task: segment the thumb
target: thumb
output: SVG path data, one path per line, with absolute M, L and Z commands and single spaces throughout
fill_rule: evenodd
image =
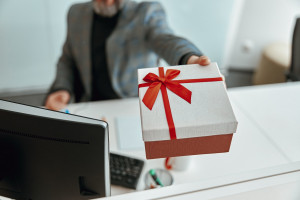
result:
M 200 56 L 197 61 L 199 62 L 197 63 L 203 66 L 209 65 L 211 63 L 210 59 L 206 56 Z

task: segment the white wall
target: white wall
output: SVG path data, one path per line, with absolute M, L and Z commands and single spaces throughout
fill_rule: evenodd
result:
M 297 15 L 300 15 L 300 0 L 244 0 L 244 4 L 241 11 L 241 15 L 238 23 L 235 35 L 235 39 L 232 44 L 232 48 L 229 57 L 226 62 L 226 65 L 233 68 L 244 69 L 252 69 L 256 67 L 259 61 L 262 50 L 265 46 L 273 42 L 280 41 L 280 42 L 291 43 L 295 19 Z M 250 51 L 245 51 L 245 45 L 250 47 Z
M 28 0 L 24 1 L 12 0 L 1 0 L 0 3 L 0 92 L 6 92 L 28 90 L 44 90 L 49 87 L 55 76 L 55 65 L 60 54 L 62 45 L 65 38 L 66 26 L 66 13 L 71 4 L 81 1 L 75 0 Z
M 66 13 L 70 5 L 81 1 L 75 0 L 28 0 L 24 1 L 12 0 L 0 0 L 0 92 L 21 90 L 44 89 L 49 87 L 55 76 L 55 66 L 58 58 L 61 52 L 61 48 L 65 38 L 66 30 Z M 234 2 L 240 0 L 160 0 L 165 8 L 168 15 L 168 20 L 171 26 L 177 34 L 188 38 L 200 48 L 206 55 L 210 56 L 213 61 L 217 61 L 222 68 L 223 63 L 227 34 L 231 20 L 230 19 L 233 9 Z
M 13 87 L 17 88 L 22 87 L 25 85 L 39 85 L 38 83 L 43 84 L 50 81 L 51 77 L 42 75 L 49 72 L 49 64 L 51 61 L 48 36 L 48 29 L 46 11 L 44 4 L 44 2 L 37 0 L 24 1 L 10 0 L 5 1 L 0 1 L 0 82 L 1 89 Z

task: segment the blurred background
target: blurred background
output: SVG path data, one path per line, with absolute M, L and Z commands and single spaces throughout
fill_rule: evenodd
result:
M 255 84 L 273 83 L 286 81 L 285 72 L 289 70 L 291 55 L 291 44 L 296 18 L 300 16 L 300 0 L 189 0 L 185 1 L 179 0 L 160 0 L 166 10 L 169 24 L 176 34 L 188 38 L 213 61 L 217 61 L 222 72 L 226 77 L 227 87 L 234 87 L 249 86 Z M 61 52 L 66 33 L 66 15 L 70 5 L 84 1 L 72 0 L 28 0 L 24 1 L 10 0 L 0 0 L 0 98 L 17 102 L 38 106 L 42 104 L 48 89 L 54 79 L 56 70 L 56 64 Z

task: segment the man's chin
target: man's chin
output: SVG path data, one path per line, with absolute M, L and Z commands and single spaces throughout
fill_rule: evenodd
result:
M 106 6 L 104 3 L 100 2 L 98 2 L 94 1 L 93 4 L 94 11 L 95 13 L 104 17 L 111 17 L 117 14 L 117 13 L 119 9 L 119 7 L 116 2 L 115 4 L 110 6 Z

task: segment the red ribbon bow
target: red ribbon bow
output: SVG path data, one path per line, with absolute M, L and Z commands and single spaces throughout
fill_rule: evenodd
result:
M 185 100 L 189 103 L 191 103 L 191 98 L 192 92 L 183 86 L 179 83 L 172 80 L 173 79 L 177 77 L 180 73 L 180 71 L 179 70 L 169 69 L 166 71 L 166 76 L 164 76 L 164 72 L 162 67 L 160 67 L 159 70 L 159 78 L 156 74 L 152 73 L 149 73 L 145 76 L 143 80 L 146 82 L 151 83 L 142 100 L 146 106 L 147 107 L 148 107 L 151 111 L 155 102 L 160 89 L 165 86 L 166 87 L 171 91 L 178 95 L 180 97 Z
M 149 86 L 142 100 L 145 105 L 147 106 L 151 111 L 156 100 L 159 90 L 161 90 L 165 111 L 166 117 L 168 124 L 170 136 L 170 139 L 176 139 L 176 132 L 170 106 L 166 88 L 173 92 L 180 97 L 185 100 L 189 103 L 191 103 L 191 98 L 192 92 L 179 83 L 190 83 L 207 82 L 222 81 L 221 77 L 210 78 L 194 79 L 176 80 L 172 80 L 180 74 L 180 70 L 168 69 L 166 72 L 166 76 L 164 75 L 164 71 L 163 67 L 159 67 L 159 76 L 152 73 L 148 73 L 143 79 L 146 83 L 139 84 L 139 88 Z

